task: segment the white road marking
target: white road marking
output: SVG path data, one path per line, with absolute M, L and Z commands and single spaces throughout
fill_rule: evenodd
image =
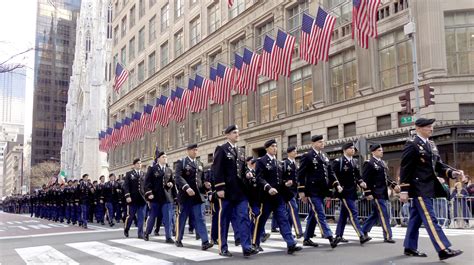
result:
M 25 248 L 19 248 L 15 249 L 15 250 L 25 262 L 29 265 L 38 265 L 42 264 L 53 265 L 66 265 L 64 264 L 73 265 L 78 265 L 79 263 L 73 260 L 67 256 L 50 246 L 46 245 L 44 246 L 33 247 Z

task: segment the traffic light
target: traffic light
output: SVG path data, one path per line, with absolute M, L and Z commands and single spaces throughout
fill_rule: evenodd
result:
M 407 114 L 412 114 L 411 102 L 410 95 L 410 91 L 406 91 L 405 93 L 399 96 L 400 103 L 402 108 L 401 112 Z
M 435 99 L 434 91 L 435 89 L 433 87 L 426 85 L 423 90 L 424 90 L 424 96 L 425 106 L 433 105 L 435 104 L 434 97 Z

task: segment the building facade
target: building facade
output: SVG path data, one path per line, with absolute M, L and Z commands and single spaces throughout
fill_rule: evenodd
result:
M 17 69 L 10 72 L 0 73 L 0 124 L 7 123 L 20 124 L 24 124 L 25 117 L 24 108 L 25 99 L 26 79 L 26 73 L 25 69 Z
M 186 120 L 180 123 L 172 122 L 166 128 L 158 126 L 154 133 L 147 133 L 139 140 L 120 146 L 109 152 L 110 171 L 121 175 L 129 169 L 133 158 L 141 157 L 147 165 L 151 163 L 155 145 L 166 151 L 171 163 L 184 156 L 186 143 L 199 142 L 200 159 L 206 165 L 212 163 L 215 146 L 224 142 L 222 131 L 225 126 L 234 123 L 240 127 L 241 145 L 246 148 L 246 155 L 262 156 L 264 140 L 275 138 L 279 144 L 278 156 L 282 158 L 287 146 L 296 145 L 300 154 L 309 149 L 311 134 L 323 134 L 327 141 L 326 150 L 332 159 L 341 154 L 341 145 L 348 141 L 359 141 L 360 149 L 365 149 L 370 142 L 383 143 L 392 178 L 398 177 L 401 150 L 413 127 L 413 122 L 403 123 L 399 95 L 413 88 L 413 75 L 412 42 L 404 33 L 403 28 L 410 20 L 410 13 L 416 23 L 416 35 L 417 61 L 420 86 L 428 85 L 435 88 L 435 104 L 424 107 L 422 91 L 420 116 L 436 118 L 437 122 L 434 139 L 439 145 L 444 160 L 456 167 L 462 168 L 470 175 L 474 175 L 474 166 L 469 161 L 474 161 L 474 65 L 473 60 L 474 2 L 466 0 L 453 1 L 431 0 L 383 0 L 378 13 L 378 38 L 369 40 L 369 49 L 358 48 L 351 36 L 352 1 L 344 0 L 268 1 L 236 0 L 230 9 L 225 1 L 195 1 L 163 0 L 159 1 L 127 0 L 114 2 L 112 62 L 120 61 L 131 72 L 127 83 L 117 94 L 112 91 L 112 81 L 108 88 L 109 126 L 137 111 L 142 111 L 145 104 L 154 104 L 155 98 L 161 95 L 170 96 L 170 88 L 187 85 L 187 79 L 197 73 L 209 77 L 209 67 L 219 62 L 232 66 L 235 52 L 242 54 L 244 46 L 260 53 L 266 33 L 274 37 L 280 28 L 297 37 L 289 78 L 281 77 L 277 82 L 260 76 L 257 91 L 246 96 L 233 94 L 230 101 L 223 105 L 211 104 L 207 110 L 200 113 L 188 113 Z M 298 57 L 298 45 L 303 11 L 314 16 L 319 5 L 338 18 L 331 41 L 329 62 L 310 65 Z M 413 107 L 415 94 L 411 92 Z
M 9 150 L 5 157 L 4 180 L 4 193 L 6 197 L 13 194 L 22 194 L 22 170 L 23 156 L 22 158 L 23 150 L 23 145 L 15 145 Z
M 8 155 L 14 146 L 22 146 L 24 139 L 24 126 L 21 124 L 17 124 L 1 123 L 0 126 L 0 199 L 9 194 L 5 193 L 7 189 L 6 181 L 6 172 L 10 170 L 6 161 Z M 12 186 L 9 184 L 8 189 L 10 191 Z
M 76 45 L 75 55 L 68 95 L 68 102 L 66 106 L 66 121 L 64 126 L 61 153 L 61 168 L 66 174 L 68 178 L 79 178 L 83 174 L 88 173 L 94 179 L 108 173 L 107 154 L 99 151 L 98 132 L 106 126 L 107 119 L 106 98 L 107 80 L 111 78 L 111 63 L 106 61 L 110 56 L 112 37 L 111 33 L 112 5 L 110 1 L 82 0 L 81 11 L 77 22 Z
M 67 93 L 69 85 L 69 81 L 72 71 L 76 33 L 76 21 L 79 14 L 81 0 L 58 0 L 54 1 L 44 0 L 38 0 L 36 28 L 35 59 L 34 92 L 33 104 L 31 165 L 33 166 L 44 161 L 54 159 L 59 160 L 62 140 L 62 132 L 66 114 Z

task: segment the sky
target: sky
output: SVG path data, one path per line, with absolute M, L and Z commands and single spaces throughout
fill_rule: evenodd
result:
M 24 51 L 30 48 L 34 48 L 35 39 L 36 19 L 37 0 L 0 0 L 0 63 L 14 55 Z M 34 50 L 15 58 L 11 62 L 26 64 L 26 86 L 25 111 L 25 140 L 31 136 L 32 118 L 33 94 L 33 85 L 34 75 L 33 71 L 34 61 Z

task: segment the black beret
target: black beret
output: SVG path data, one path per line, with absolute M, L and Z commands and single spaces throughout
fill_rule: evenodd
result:
M 287 153 L 288 153 L 292 152 L 296 150 L 296 147 L 294 146 L 289 146 L 287 149 Z
M 228 134 L 235 130 L 239 130 L 238 129 L 237 125 L 233 124 L 234 125 L 230 125 L 224 130 L 225 134 Z
M 162 151 L 157 150 L 155 155 L 156 157 L 155 158 L 157 159 L 164 155 L 165 153 L 166 152 Z
M 311 140 L 312 142 L 316 142 L 323 139 L 323 135 L 313 135 L 311 138 Z
M 436 120 L 437 119 L 428 119 L 424 118 L 420 118 L 416 120 L 415 125 L 418 127 L 422 127 L 433 124 Z
M 141 162 L 140 158 L 137 158 L 133 160 L 133 165 L 138 164 L 136 163 Z
M 189 150 L 197 148 L 199 146 L 195 143 L 191 143 L 193 144 L 189 144 L 187 147 L 187 150 Z
M 382 147 L 381 144 L 371 144 L 369 148 L 371 152 L 373 152 Z
M 264 143 L 264 147 L 267 148 L 274 144 L 276 144 L 276 140 L 275 139 L 271 139 L 269 140 Z
M 246 162 L 248 162 L 252 160 L 254 158 L 252 156 L 248 156 L 246 159 Z
M 346 143 L 342 145 L 342 149 L 345 150 L 354 146 L 354 143 L 353 142 L 350 142 Z

